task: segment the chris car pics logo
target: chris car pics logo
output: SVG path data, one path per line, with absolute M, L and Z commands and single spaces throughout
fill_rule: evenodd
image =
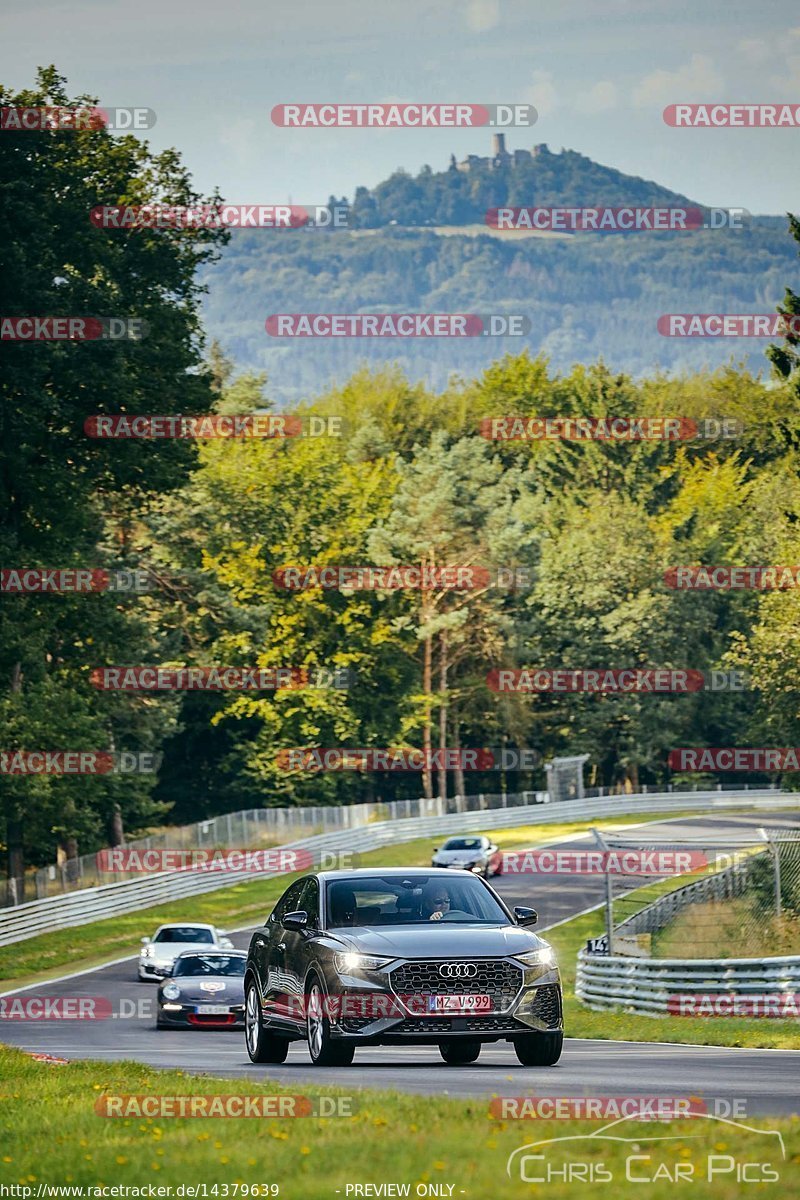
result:
M 772 1183 L 780 1180 L 779 1164 L 787 1157 L 780 1131 L 761 1129 L 711 1114 L 697 1113 L 688 1118 L 699 1123 L 697 1132 L 683 1128 L 679 1133 L 670 1122 L 667 1132 L 645 1130 L 640 1116 L 623 1117 L 604 1126 L 592 1133 L 538 1140 L 517 1148 L 507 1159 L 506 1172 L 509 1177 L 531 1185 L 574 1183 L 625 1183 L 651 1189 L 654 1184 L 690 1185 L 724 1182 L 735 1187 L 745 1184 Z M 757 1136 L 743 1138 L 743 1133 Z

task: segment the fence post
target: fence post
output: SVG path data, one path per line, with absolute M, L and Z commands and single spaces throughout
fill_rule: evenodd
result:
M 607 868 L 604 873 L 605 877 L 606 909 L 606 930 L 608 942 L 608 953 L 610 956 L 613 952 L 612 946 L 613 928 L 613 898 L 612 885 L 610 873 Z M 595 838 L 597 843 L 604 854 L 608 852 L 608 847 L 604 838 L 597 828 L 592 827 L 591 831 Z
M 782 914 L 781 889 L 781 874 L 779 854 L 779 847 L 769 836 L 765 828 L 761 827 L 757 831 L 760 837 L 765 841 L 767 845 L 774 864 L 775 892 L 775 913 L 776 917 L 780 918 Z

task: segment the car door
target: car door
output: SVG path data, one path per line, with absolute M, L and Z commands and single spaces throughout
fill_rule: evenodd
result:
M 281 914 L 287 911 L 292 892 L 299 892 L 296 882 L 290 886 L 278 900 L 272 912 L 266 919 L 262 927 L 256 930 L 251 939 L 249 950 L 249 957 L 258 977 L 262 1001 L 266 1008 L 268 998 L 270 945 L 275 939 Z
M 295 936 L 283 928 L 282 919 L 285 914 L 299 909 L 299 902 L 307 881 L 303 879 L 292 884 L 276 906 L 267 923 L 265 944 L 263 948 L 263 967 L 261 974 L 264 988 L 265 1006 L 265 1016 L 281 1023 L 289 1021 L 293 1024 L 303 1013 L 298 1011 L 297 988 L 288 971 L 286 954 L 288 946 L 287 938 Z
M 320 887 L 318 879 L 312 876 L 308 878 L 299 901 L 300 910 L 307 912 L 309 933 L 305 934 L 292 933 L 293 940 L 291 948 L 287 950 L 287 962 L 291 960 L 293 974 L 297 976 L 298 986 L 301 990 L 305 990 L 305 980 L 316 953 L 316 940 L 311 934 L 311 930 L 319 930 L 321 925 L 320 908 Z

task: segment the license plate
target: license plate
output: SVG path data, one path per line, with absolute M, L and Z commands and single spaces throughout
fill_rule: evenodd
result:
M 207 1015 L 216 1015 L 229 1014 L 229 1006 L 224 1005 L 202 1004 L 197 1007 L 197 1013 Z
M 454 1013 L 487 1012 L 492 1010 L 492 997 L 488 995 L 447 995 L 433 995 L 428 997 L 429 1011 L 437 1013 Z

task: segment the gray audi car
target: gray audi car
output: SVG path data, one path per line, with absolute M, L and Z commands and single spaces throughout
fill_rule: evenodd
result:
M 550 945 L 530 929 L 537 919 L 534 909 L 517 907 L 511 912 L 490 885 L 476 874 L 432 869 L 376 868 L 311 874 L 291 884 L 251 940 L 245 972 L 245 1036 L 249 1058 L 256 1063 L 283 1063 L 291 1040 L 307 1040 L 312 1061 L 318 1065 L 350 1065 L 357 1045 L 437 1045 L 446 1064 L 474 1063 L 484 1042 L 511 1041 L 523 1066 L 549 1066 L 559 1061 L 563 1039 L 562 997 L 559 973 Z

